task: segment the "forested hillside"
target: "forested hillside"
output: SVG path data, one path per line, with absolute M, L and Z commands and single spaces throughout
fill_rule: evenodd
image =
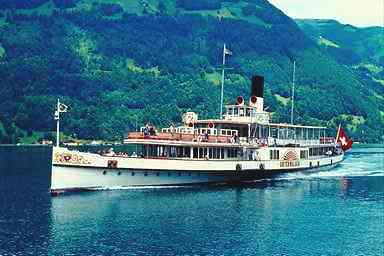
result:
M 199 113 L 202 117 L 217 116 L 219 111 L 221 47 L 225 42 L 234 54 L 228 58 L 228 70 L 226 78 L 225 101 L 232 101 L 238 95 L 249 95 L 249 78 L 254 74 L 264 75 L 266 79 L 266 103 L 273 112 L 275 121 L 289 121 L 290 88 L 293 60 L 297 61 L 297 98 L 295 114 L 295 122 L 303 124 L 321 124 L 335 127 L 341 122 L 357 141 L 371 142 L 380 140 L 384 130 L 383 86 L 378 88 L 376 83 L 366 82 L 367 77 L 344 63 L 336 56 L 320 46 L 302 31 L 296 23 L 265 0 L 240 1 L 236 0 L 169 0 L 165 1 L 147 0 L 44 0 L 22 1 L 0 0 L 0 143 L 32 142 L 54 130 L 53 112 L 57 96 L 70 108 L 70 112 L 63 115 L 62 123 L 63 131 L 67 136 L 89 139 L 121 139 L 126 131 L 134 129 L 148 121 L 160 126 L 180 122 L 182 112 L 191 110 Z
M 342 24 L 334 20 L 295 20 L 298 24 L 309 37 L 319 45 L 322 49 L 332 56 L 341 64 L 345 66 L 359 77 L 359 80 L 364 84 L 367 89 L 372 91 L 371 99 L 379 106 L 380 116 L 383 117 L 384 113 L 384 27 L 376 27 L 360 28 L 349 25 Z

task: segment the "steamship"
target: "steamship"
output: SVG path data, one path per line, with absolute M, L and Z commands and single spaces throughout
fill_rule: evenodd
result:
M 57 146 L 53 150 L 52 191 L 75 190 L 81 190 L 116 187 L 184 185 L 214 183 L 226 183 L 250 181 L 273 176 L 282 172 L 299 171 L 327 166 L 331 167 L 341 162 L 344 158 L 344 154 L 335 137 L 327 137 L 327 127 L 275 123 L 271 122 L 271 113 L 266 111 L 263 98 L 264 78 L 260 76 L 253 76 L 249 99 L 245 99 L 241 96 L 237 97 L 233 104 L 225 105 L 225 110 L 219 118 L 205 119 L 199 119 L 198 114 L 191 112 L 185 113 L 182 117 L 182 124 L 178 126 L 173 126 L 159 130 L 149 124 L 137 131 L 128 133 L 123 143 L 136 146 L 139 151 L 128 153 L 110 151 L 103 154 L 81 152 Z M 58 103 L 58 115 L 60 112 L 60 103 Z

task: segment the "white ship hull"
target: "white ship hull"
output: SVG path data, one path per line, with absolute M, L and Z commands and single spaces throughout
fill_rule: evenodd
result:
M 275 175 L 282 172 L 286 172 L 317 168 L 325 166 L 333 166 L 342 161 L 344 156 L 343 154 L 334 156 L 292 161 L 268 160 L 269 161 L 251 160 L 211 160 L 179 159 L 150 159 L 126 157 L 109 157 L 96 154 L 78 152 L 55 148 L 53 154 L 53 162 L 51 186 L 51 191 L 78 190 L 100 188 L 144 186 L 186 185 L 206 183 L 237 182 L 235 181 L 253 180 Z

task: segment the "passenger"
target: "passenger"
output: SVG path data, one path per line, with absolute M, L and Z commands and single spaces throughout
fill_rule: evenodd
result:
M 149 134 L 149 127 L 147 123 L 143 130 L 144 136 L 148 136 Z
M 204 135 L 204 141 L 207 142 L 208 142 L 209 138 L 209 136 L 207 132 L 205 132 Z
M 196 142 L 198 138 L 196 130 L 193 135 L 193 137 L 192 141 L 195 142 Z
M 106 154 L 105 152 L 105 156 L 116 156 L 115 151 L 114 153 L 113 148 L 110 148 L 107 152 Z

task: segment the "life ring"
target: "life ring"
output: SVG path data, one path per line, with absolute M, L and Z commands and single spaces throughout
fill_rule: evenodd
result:
M 214 129 L 214 124 L 211 122 L 208 123 L 208 128 L 212 129 L 213 127 Z
M 264 164 L 260 164 L 259 167 L 260 170 L 264 170 L 265 168 Z
M 242 170 L 242 165 L 241 164 L 237 164 L 236 167 L 236 172 L 241 172 Z
M 244 103 L 244 98 L 242 96 L 238 96 L 236 99 L 237 106 L 238 105 L 243 105 Z
M 257 102 L 257 97 L 253 95 L 252 97 L 251 95 L 250 101 L 252 104 L 256 104 Z

